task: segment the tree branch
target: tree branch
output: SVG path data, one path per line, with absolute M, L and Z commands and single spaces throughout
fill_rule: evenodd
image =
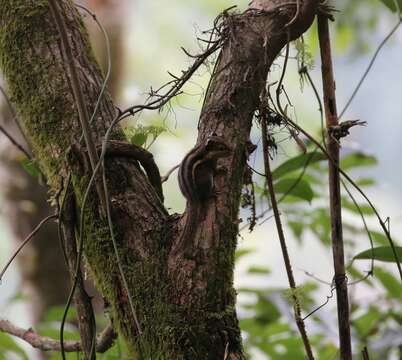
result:
M 42 336 L 35 332 L 32 328 L 26 329 L 17 326 L 13 324 L 8 320 L 0 319 L 0 331 L 17 337 L 25 341 L 35 348 L 44 351 L 60 351 L 61 349 L 60 342 L 49 337 Z M 97 339 L 96 351 L 100 353 L 106 352 L 113 344 L 114 340 L 117 336 L 112 327 L 113 326 L 107 326 L 99 335 Z M 82 346 L 80 342 L 76 341 L 64 341 L 64 348 L 66 352 L 75 352 L 82 351 Z
M 96 334 L 96 328 L 95 317 L 91 301 L 85 289 L 84 282 L 82 274 L 77 256 L 79 256 L 77 249 L 76 238 L 76 230 L 77 221 L 75 209 L 75 200 L 68 183 L 66 190 L 66 197 L 62 214 L 61 219 L 63 226 L 63 234 L 64 246 L 71 278 L 76 284 L 69 296 L 68 305 L 71 301 L 71 297 L 74 297 L 74 301 L 76 306 L 81 342 L 87 360 L 95 359 L 95 353 L 94 353 Z M 63 337 L 64 333 L 61 329 L 60 334 L 60 345 L 64 344 Z M 63 317 L 61 328 L 64 329 L 65 317 Z M 61 346 L 62 357 L 64 355 L 64 347 Z M 64 314 L 67 314 L 67 309 Z
M 325 15 L 318 14 L 318 33 L 321 53 L 323 85 L 325 116 L 326 114 L 327 137 L 326 141 L 328 153 L 332 159 L 328 161 L 329 167 L 329 185 L 330 199 L 331 233 L 335 276 L 334 277 L 337 297 L 338 319 L 340 346 L 340 354 L 342 360 L 352 360 L 352 352 L 350 328 L 348 292 L 347 281 L 344 258 L 344 250 L 342 224 L 342 211 L 340 185 L 339 159 L 340 155 L 339 143 L 330 133 L 331 128 L 338 125 L 338 120 L 335 91 L 335 82 L 333 72 L 330 39 L 329 32 L 328 19 Z
M 289 284 L 291 290 L 295 320 L 304 345 L 307 359 L 314 360 L 314 356 L 304 322 L 301 315 L 301 309 L 299 296 L 297 294 L 297 288 L 293 273 L 290 257 L 288 252 L 279 209 L 274 188 L 270 163 L 269 156 L 268 133 L 266 108 L 264 101 L 267 101 L 266 91 L 264 87 L 261 96 L 261 102 L 260 109 L 263 152 L 265 175 L 270 200 L 273 211 L 284 262 Z

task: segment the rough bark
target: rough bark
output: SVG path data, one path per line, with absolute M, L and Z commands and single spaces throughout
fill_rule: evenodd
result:
M 115 260 L 107 226 L 100 210 L 96 194 L 92 193 L 85 223 L 85 256 L 94 278 L 107 302 L 120 335 L 124 337 L 131 352 L 135 353 L 139 345 L 145 358 L 182 359 L 244 359 L 235 308 L 235 293 L 232 282 L 238 223 L 238 209 L 245 162 L 245 152 L 254 113 L 271 64 L 289 38 L 296 38 L 309 27 L 317 10 L 318 0 L 303 0 L 298 18 L 288 29 L 284 27 L 294 15 L 295 7 L 278 8 L 279 1 L 275 1 L 275 11 L 264 13 L 253 11 L 227 16 L 225 20 L 227 40 L 224 44 L 201 115 L 198 142 L 215 132 L 233 146 L 233 155 L 219 163 L 219 171 L 215 179 L 216 195 L 208 202 L 206 216 L 195 232 L 191 256 L 172 256 L 169 251 L 179 238 L 183 223 L 176 215 L 169 215 L 152 187 L 135 162 L 125 158 L 108 159 L 106 167 L 113 211 L 113 219 L 124 269 L 143 332 L 141 336 L 137 336 L 127 297 Z M 3 0 L 0 5 L 0 65 L 7 79 L 12 95 L 33 145 L 34 152 L 53 192 L 59 188 L 60 178 L 72 169 L 75 195 L 79 209 L 89 174 L 76 158 L 69 161 L 65 157 L 69 145 L 79 138 L 81 131 L 60 50 L 60 40 L 46 1 Z M 82 23 L 71 1 L 67 0 L 61 2 L 89 112 L 91 113 L 102 81 L 100 73 L 92 55 Z M 110 97 L 106 96 L 92 128 L 94 138 L 100 142 L 115 113 Z M 122 133 L 117 129 L 112 138 L 121 139 Z
M 30 308 L 31 320 L 34 325 L 42 319 L 43 312 L 53 306 L 65 304 L 68 293 L 68 274 L 57 238 L 57 224 L 49 223 L 25 248 L 18 258 L 22 281 L 23 290 L 28 292 Z M 3 202 L 1 211 L 10 226 L 16 243 L 20 242 L 42 219 L 55 211 L 48 201 L 49 190 L 47 186 L 34 177 L 28 174 L 21 166 L 21 160 L 25 157 L 5 136 L 0 135 L 0 183 Z M 111 48 L 111 55 L 113 59 L 111 77 L 108 83 L 108 87 L 112 95 L 116 96 L 121 86 L 124 54 L 122 43 L 122 17 L 124 17 L 124 6 L 120 0 L 120 6 L 107 0 L 88 0 L 83 2 L 88 4 L 91 10 L 95 12 L 107 31 L 110 38 Z M 14 115 L 9 110 L 6 101 L 0 97 L 0 122 L 14 138 L 26 149 L 30 148 L 15 123 Z M 91 17 L 87 17 L 86 23 L 90 28 L 91 41 L 103 69 L 107 68 L 106 61 L 107 57 L 104 36 Z M 103 307 L 103 301 L 94 288 L 92 283 L 88 281 L 86 285 L 94 297 L 92 301 L 95 307 L 99 312 Z M 114 10 L 113 16 L 107 16 L 110 11 L 112 6 Z

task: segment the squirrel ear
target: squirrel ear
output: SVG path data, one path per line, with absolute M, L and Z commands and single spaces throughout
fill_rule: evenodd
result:
M 215 142 L 212 140 L 217 137 L 217 136 L 216 132 L 213 132 L 209 133 L 209 134 L 206 141 L 206 145 L 207 147 L 212 144 L 211 143 Z

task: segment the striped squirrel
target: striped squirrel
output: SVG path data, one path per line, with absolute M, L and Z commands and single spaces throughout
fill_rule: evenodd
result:
M 216 170 L 216 165 L 219 158 L 228 157 L 231 153 L 231 149 L 220 136 L 213 134 L 208 137 L 198 145 L 193 148 L 184 158 L 180 165 L 178 176 L 180 190 L 187 200 L 187 204 L 186 211 L 187 217 L 185 225 L 179 241 L 174 247 L 173 254 L 177 254 L 185 251 L 188 246 L 192 243 L 196 227 L 205 216 L 205 211 L 206 201 L 213 195 L 214 177 Z

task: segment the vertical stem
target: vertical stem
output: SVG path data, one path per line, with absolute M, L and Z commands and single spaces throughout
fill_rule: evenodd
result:
M 370 360 L 369 355 L 367 348 L 366 346 L 362 351 L 362 359 L 365 360 Z
M 278 206 L 273 184 L 272 175 L 269 158 L 269 149 L 267 135 L 267 128 L 266 119 L 262 118 L 261 122 L 263 151 L 265 172 L 268 189 L 275 220 L 279 239 L 288 279 L 289 285 L 291 289 L 293 303 L 293 307 L 296 323 L 303 342 L 306 354 L 308 360 L 314 360 L 314 357 L 309 339 L 306 330 L 304 322 L 301 316 L 301 311 L 299 299 L 297 293 L 296 283 L 294 278 L 290 259 L 287 248 L 286 241 L 280 216 L 280 212 Z
M 84 281 L 80 270 L 75 276 L 77 276 L 77 283 L 76 290 L 74 294 L 74 300 L 76 307 L 82 350 L 84 352 L 86 360 L 95 360 L 96 358 L 95 348 L 96 342 L 96 326 L 95 317 L 90 297 L 85 290 Z M 76 234 L 75 229 L 76 225 L 75 204 L 73 194 L 69 192 L 68 186 L 67 185 L 66 194 L 66 201 L 61 221 L 63 222 L 64 236 L 64 243 L 69 269 L 72 276 L 75 274 L 77 266 L 77 255 L 78 251 L 76 241 Z M 61 341 L 61 346 L 63 346 L 64 341 Z
M 342 220 L 340 186 L 339 157 L 339 144 L 336 139 L 328 135 L 328 130 L 333 126 L 338 125 L 338 119 L 335 92 L 335 84 L 333 72 L 328 20 L 324 15 L 318 15 L 318 33 L 321 53 L 324 103 L 327 131 L 327 149 L 331 161 L 329 161 L 329 180 L 330 202 L 331 228 L 334 267 L 335 273 L 334 279 L 336 288 L 338 312 L 338 321 L 340 345 L 340 352 L 341 360 L 351 360 L 352 356 L 349 315 L 349 307 L 347 281 L 345 272 L 344 251 L 342 228 Z

